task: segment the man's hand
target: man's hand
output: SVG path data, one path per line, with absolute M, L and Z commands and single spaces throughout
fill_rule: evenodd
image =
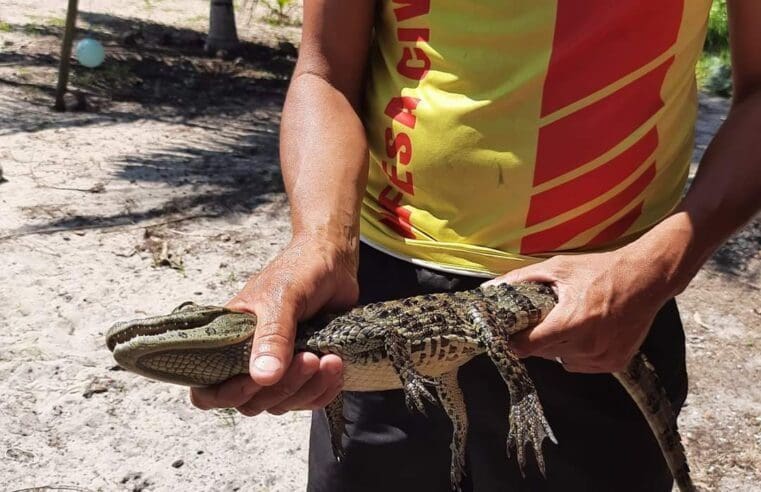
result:
M 337 356 L 329 355 L 320 358 L 310 353 L 293 354 L 297 321 L 307 318 L 323 308 L 334 310 L 348 308 L 357 302 L 356 253 L 342 251 L 329 241 L 316 237 L 303 237 L 294 239 L 265 269 L 250 279 L 242 291 L 227 304 L 228 308 L 257 315 L 257 327 L 253 343 L 250 374 L 239 376 L 214 387 L 191 389 L 191 402 L 200 409 L 234 407 L 244 415 L 253 416 L 265 411 L 275 414 L 281 414 L 291 410 L 315 409 L 323 407 L 333 400 L 341 390 L 343 362 Z
M 511 343 L 520 357 L 537 356 L 552 360 L 561 357 L 565 368 L 570 372 L 593 373 L 615 372 L 623 369 L 639 349 L 657 312 L 669 298 L 662 287 L 663 273 L 656 270 L 655 264 L 642 261 L 642 256 L 621 250 L 614 252 L 573 256 L 557 256 L 543 262 L 513 271 L 487 283 L 538 281 L 551 284 L 558 295 L 558 304 L 541 324 L 534 328 L 514 335 Z

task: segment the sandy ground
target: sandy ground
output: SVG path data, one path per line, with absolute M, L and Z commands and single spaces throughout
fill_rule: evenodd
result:
M 278 172 L 276 149 L 279 109 L 299 29 L 252 22 L 239 33 L 249 41 L 238 59 L 225 62 L 203 58 L 200 51 L 208 3 L 204 1 L 81 1 L 82 26 L 105 42 L 111 57 L 97 75 L 76 68 L 73 87 L 85 95 L 87 111 L 56 114 L 49 109 L 64 2 L 0 0 L 0 75 L 0 165 L 7 180 L 0 188 L 0 490 L 233 490 L 284 491 L 303 490 L 305 484 L 308 414 L 248 419 L 223 411 L 200 412 L 190 407 L 185 388 L 148 381 L 117 369 L 104 345 L 103 333 L 114 320 L 161 313 L 187 299 L 222 304 L 285 243 L 288 237 L 287 206 Z M 761 220 L 756 220 L 711 260 L 679 300 L 687 332 L 691 392 L 680 420 L 695 478 L 705 490 L 760 491 L 761 475 L 761 332 Z M 728 101 L 702 96 L 696 160 L 727 112 Z

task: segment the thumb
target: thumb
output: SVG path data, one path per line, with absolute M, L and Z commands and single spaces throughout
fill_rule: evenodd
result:
M 290 364 L 293 356 L 296 327 L 296 319 L 295 308 L 287 302 L 275 307 L 267 303 L 258 303 L 253 306 L 257 324 L 252 346 L 249 370 L 252 379 L 257 383 L 263 386 L 270 386 L 280 381 Z M 250 308 L 245 310 L 250 312 Z

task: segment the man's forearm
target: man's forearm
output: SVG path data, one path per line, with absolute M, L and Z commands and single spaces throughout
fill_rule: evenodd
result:
M 368 168 L 368 153 L 365 131 L 357 113 L 356 102 L 352 104 L 342 93 L 322 77 L 309 73 L 296 73 L 290 87 L 283 112 L 280 149 L 283 175 L 291 207 L 291 218 L 294 235 L 319 235 L 348 250 L 357 249 L 359 208 L 366 184 Z
M 754 216 L 761 206 L 761 91 L 757 91 L 734 106 L 723 125 L 706 151 L 688 194 L 675 212 L 646 234 L 627 247 L 647 263 L 662 270 L 663 296 L 673 296 L 682 291 L 712 253 L 735 231 Z

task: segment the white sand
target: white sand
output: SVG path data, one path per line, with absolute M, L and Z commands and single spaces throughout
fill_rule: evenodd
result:
M 308 414 L 295 413 L 280 417 L 243 418 L 234 413 L 197 411 L 188 404 L 187 390 L 116 371 L 102 335 L 113 321 L 165 312 L 186 299 L 222 304 L 288 240 L 287 206 L 277 178 L 276 135 L 280 109 L 272 102 L 249 101 L 192 119 L 129 103 L 116 104 L 98 113 L 52 114 L 29 87 L 2 83 L 2 79 L 24 80 L 23 70 L 39 70 L 52 82 L 52 67 L 26 67 L 21 63 L 0 65 L 0 163 L 9 182 L 0 185 L 0 284 L 0 490 L 40 487 L 76 487 L 86 490 L 228 490 L 291 491 L 305 488 Z M 688 333 L 692 392 L 681 421 L 697 482 L 716 490 L 759 490 L 761 454 L 761 390 L 756 380 L 761 372 L 759 321 L 759 227 L 753 228 L 738 246 L 746 264 L 735 273 L 722 273 L 716 265 L 706 268 L 680 300 Z M 208 3 L 201 1 L 124 2 L 84 0 L 81 10 L 111 12 L 202 29 Z M 3 1 L 0 19 L 16 25 L 63 15 L 60 1 Z M 703 148 L 727 110 L 726 101 L 704 99 L 697 150 Z M 10 50 L 32 53 L 39 42 L 20 32 L 0 33 L 0 41 L 13 40 Z M 153 264 L 165 241 L 175 263 L 182 259 L 182 270 Z M 104 390 L 85 397 L 88 388 Z

